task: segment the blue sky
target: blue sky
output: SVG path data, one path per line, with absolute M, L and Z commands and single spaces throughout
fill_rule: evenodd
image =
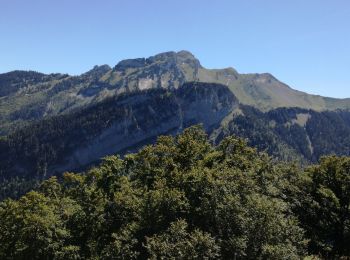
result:
M 96 64 L 108 64 L 112 66 L 122 59 L 138 57 L 147 57 L 160 52 L 175 50 L 190 50 L 206 68 L 233 67 L 242 73 L 257 72 L 269 72 L 293 88 L 311 93 L 336 97 L 350 97 L 350 0 L 344 0 L 185 0 L 50 0 L 0 0 L 0 73 L 16 69 L 34 70 L 47 73 L 56 72 L 79 74 L 88 70 Z

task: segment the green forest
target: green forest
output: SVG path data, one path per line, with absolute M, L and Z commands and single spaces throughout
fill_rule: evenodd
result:
M 38 185 L 42 181 L 53 175 L 59 175 L 64 171 L 81 171 L 100 162 L 100 158 L 112 154 L 117 153 L 123 156 L 128 153 L 136 151 L 145 144 L 153 144 L 159 134 L 175 134 L 192 125 L 202 122 L 211 142 L 218 144 L 226 137 L 233 135 L 247 139 L 248 145 L 256 148 L 260 152 L 264 151 L 274 158 L 283 161 L 297 161 L 305 166 L 317 162 L 324 155 L 350 156 L 350 112 L 341 110 L 320 112 L 298 108 L 280 108 L 264 112 L 250 106 L 239 104 L 236 98 L 227 87 L 219 84 L 191 82 L 185 84 L 177 90 L 154 89 L 122 94 L 108 98 L 96 104 L 69 113 L 32 121 L 0 138 L 0 201 L 6 198 L 17 198 Z M 102 141 L 106 140 L 102 154 L 94 156 L 90 161 L 73 164 L 69 163 L 80 150 Z M 191 105 L 197 100 L 210 100 L 200 108 Z M 113 137 L 102 137 L 105 131 L 113 131 Z M 214 123 L 210 119 L 221 113 L 221 117 Z M 109 141 L 115 141 L 115 145 L 108 148 Z M 129 144 L 120 145 L 119 139 Z M 304 116 L 305 122 L 300 121 L 300 116 Z M 22 109 L 27 113 L 30 109 Z M 117 131 L 113 126 L 119 126 Z
M 321 158 L 318 164 L 302 168 L 296 164 L 279 161 L 247 145 L 247 141 L 233 136 L 226 137 L 217 145 L 212 145 L 201 126 L 192 126 L 176 136 L 160 136 L 155 144 L 146 146 L 134 154 L 127 154 L 122 158 L 116 155 L 106 157 L 99 166 L 80 173 L 66 173 L 59 177 L 52 177 L 42 182 L 33 190 L 16 200 L 6 199 L 0 203 L 0 259 L 305 259 L 349 259 L 350 252 L 350 158 L 331 156 Z

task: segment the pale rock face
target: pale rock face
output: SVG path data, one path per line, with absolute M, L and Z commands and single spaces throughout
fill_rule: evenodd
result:
M 60 172 L 78 168 L 88 165 L 96 161 L 105 156 L 117 153 L 123 154 L 127 152 L 131 152 L 147 143 L 153 142 L 157 136 L 167 134 L 175 134 L 180 132 L 185 128 L 195 124 L 202 123 L 207 132 L 211 132 L 216 128 L 220 126 L 221 121 L 230 113 L 239 106 L 238 101 L 228 88 L 222 85 L 214 84 L 190 83 L 170 92 L 160 89 L 158 94 L 154 96 L 141 92 L 131 95 L 125 99 L 120 100 L 114 105 L 123 111 L 123 115 L 117 118 L 111 123 L 109 127 L 102 130 L 99 135 L 87 140 L 84 145 L 76 148 L 72 153 L 67 155 L 64 164 L 56 165 L 52 166 L 51 172 Z M 158 98 L 164 95 L 164 98 Z
M 141 90 L 151 89 L 154 85 L 155 83 L 153 79 L 149 78 L 144 78 L 146 79 L 140 79 L 138 83 L 138 88 Z
M 298 118 L 294 119 L 293 119 L 292 123 L 297 124 L 302 127 L 305 127 L 308 121 L 311 117 L 310 113 L 300 113 L 295 116 Z

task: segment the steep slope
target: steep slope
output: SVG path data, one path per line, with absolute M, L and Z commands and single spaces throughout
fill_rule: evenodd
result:
M 99 161 L 102 157 L 116 153 L 123 154 L 137 150 L 143 145 L 153 143 L 157 136 L 165 134 L 177 134 L 187 127 L 201 122 L 213 143 L 218 143 L 225 137 L 233 134 L 247 139 L 249 143 L 260 151 L 265 151 L 276 158 L 289 161 L 294 160 L 304 163 L 316 162 L 321 156 L 327 154 L 350 155 L 350 111 L 327 111 L 321 112 L 298 108 L 280 108 L 263 112 L 251 106 L 240 104 L 227 86 L 214 83 L 191 82 L 171 89 L 160 88 L 134 91 L 107 98 L 98 103 L 67 114 L 50 117 L 31 124 L 15 131 L 5 138 L 0 138 L 0 198 L 17 195 L 6 191 L 18 191 L 18 195 L 33 187 L 33 182 L 46 178 L 51 175 L 86 167 Z
M 20 176 L 45 178 L 49 175 L 79 168 L 84 167 L 107 155 L 132 151 L 146 143 L 150 143 L 160 135 L 178 133 L 185 127 L 195 124 L 202 123 L 205 129 L 209 132 L 218 127 L 223 118 L 238 106 L 238 101 L 226 86 L 216 84 L 200 83 L 187 83 L 175 90 L 156 89 L 128 94 L 124 94 L 110 98 L 96 105 L 71 114 L 53 117 L 33 124 L 16 131 L 0 142 L 0 151 L 1 177 L 6 179 L 10 177 Z
M 148 58 L 130 59 L 119 62 L 113 69 L 106 65 L 96 66 L 90 71 L 79 76 L 56 74 L 47 75 L 34 72 L 23 72 L 19 71 L 0 74 L 0 135 L 4 135 L 15 128 L 31 121 L 56 115 L 65 114 L 75 110 L 95 104 L 109 97 L 123 93 L 155 88 L 176 89 L 184 83 L 194 81 L 216 83 L 227 85 L 241 103 L 253 106 L 261 110 L 266 111 L 280 107 L 296 107 L 310 109 L 318 111 L 327 110 L 350 109 L 350 99 L 337 99 L 311 95 L 292 89 L 269 74 L 240 74 L 232 68 L 220 69 L 207 69 L 201 66 L 200 62 L 190 53 L 186 51 L 162 53 Z
M 43 106 L 50 102 L 48 97 L 45 93 L 56 84 L 68 77 L 68 75 L 56 74 L 45 75 L 41 73 L 29 71 L 30 72 L 22 71 L 14 71 L 8 73 L 0 74 L 0 135 L 4 134 L 14 126 L 21 126 L 22 123 L 34 118 L 40 118 L 44 115 Z
M 78 108 L 86 107 L 97 103 L 109 97 L 131 91 L 159 88 L 171 89 L 176 88 L 188 81 L 192 81 L 193 76 L 187 75 L 192 68 L 195 71 L 199 64 L 197 60 L 186 52 L 175 53 L 171 52 L 161 54 L 145 59 L 124 60 L 118 63 L 113 69 L 106 65 L 100 66 L 96 66 L 90 71 L 79 76 L 59 75 L 49 75 L 39 74 L 32 72 L 19 72 L 0 74 L 0 93 L 4 93 L 0 98 L 0 134 L 4 135 L 14 128 L 23 125 L 24 123 L 50 116 L 68 113 Z M 6 83 L 12 80 L 21 83 L 20 87 L 13 86 Z M 29 81 L 25 78 L 29 75 L 33 74 L 37 75 L 36 80 Z M 47 78 L 52 79 L 47 82 Z
M 220 127 L 212 134 L 212 138 L 217 141 L 225 137 L 233 134 L 242 137 L 247 138 L 249 144 L 257 148 L 261 151 L 265 151 L 273 156 L 283 160 L 300 160 L 305 163 L 315 163 L 319 160 L 321 156 L 332 154 L 350 156 L 350 112 L 346 111 L 327 111 L 319 112 L 312 110 L 297 108 L 278 108 L 267 112 L 263 112 L 253 107 L 241 104 L 240 108 L 235 110 L 223 120 Z

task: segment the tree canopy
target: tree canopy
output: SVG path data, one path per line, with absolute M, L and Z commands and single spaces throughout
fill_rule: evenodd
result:
M 41 183 L 39 187 L 16 200 L 8 199 L 0 203 L 0 259 L 235 259 L 299 259 L 309 255 L 333 258 L 349 256 L 350 204 L 350 159 L 346 157 L 324 157 L 319 164 L 304 170 L 293 164 L 280 163 L 248 146 L 244 140 L 232 136 L 224 139 L 218 146 L 212 146 L 202 128 L 196 125 L 175 136 L 160 136 L 156 144 L 146 146 L 137 153 L 127 155 L 122 159 L 117 156 L 105 157 L 101 165 L 83 173 L 65 173 L 62 178 L 53 177 Z

